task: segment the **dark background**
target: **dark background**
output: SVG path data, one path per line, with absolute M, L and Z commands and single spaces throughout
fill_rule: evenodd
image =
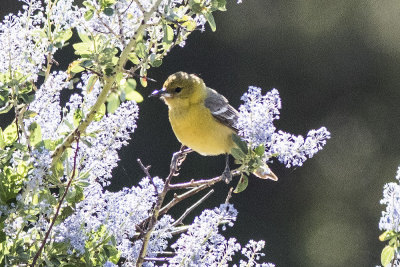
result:
M 243 245 L 250 239 L 265 239 L 267 259 L 279 266 L 374 266 L 380 263 L 380 252 L 385 245 L 377 240 L 379 235 L 378 222 L 383 207 L 379 203 L 384 182 L 393 181 L 399 160 L 399 134 L 400 8 L 399 1 L 317 0 L 245 0 L 239 5 L 230 0 L 228 11 L 215 14 L 217 31 L 196 32 L 190 36 L 185 47 L 173 49 L 160 68 L 150 70 L 149 76 L 159 81 L 139 90 L 144 96 L 160 87 L 169 74 L 180 70 L 200 74 L 207 84 L 226 96 L 234 107 L 241 105 L 240 97 L 250 85 L 260 86 L 265 91 L 275 88 L 279 90 L 282 100 L 281 118 L 276 124 L 279 129 L 295 134 L 305 135 L 309 129 L 326 126 L 332 135 L 325 148 L 301 168 L 287 169 L 276 162 L 271 167 L 280 179 L 276 182 L 266 181 L 251 177 L 247 190 L 233 197 L 231 201 L 240 212 L 234 228 L 226 230 L 227 235 L 234 234 Z M 158 99 L 146 99 L 140 105 L 140 118 L 131 143 L 120 152 L 121 161 L 109 190 L 117 190 L 124 186 L 136 185 L 143 174 L 135 161 L 139 156 L 145 164 L 152 164 L 151 174 L 163 177 L 168 173 L 171 154 L 180 147 L 169 125 L 166 106 Z M 191 153 L 185 162 L 178 181 L 212 177 L 220 174 L 224 167 L 224 157 L 204 157 Z M 228 185 L 220 184 L 215 187 L 215 192 L 200 208 L 211 208 L 223 202 L 229 189 Z M 2 15 L 15 10 L 16 0 L 2 0 Z M 172 210 L 178 215 L 186 207 L 197 200 L 195 198 Z M 60 58 L 68 55 L 57 54 Z

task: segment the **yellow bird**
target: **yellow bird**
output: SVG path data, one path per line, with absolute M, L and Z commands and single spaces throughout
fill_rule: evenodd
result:
M 186 146 L 202 155 L 215 155 L 226 154 L 226 166 L 223 174 L 228 182 L 231 178 L 228 162 L 228 156 L 235 145 L 232 139 L 232 135 L 237 133 L 237 128 L 235 127 L 239 114 L 228 102 L 226 98 L 214 90 L 207 87 L 202 79 L 195 75 L 182 72 L 178 72 L 169 76 L 165 82 L 161 90 L 156 90 L 149 96 L 157 96 L 164 100 L 169 109 L 169 120 L 176 136 L 182 145 Z M 276 180 L 275 174 L 274 178 L 270 177 L 264 177 Z

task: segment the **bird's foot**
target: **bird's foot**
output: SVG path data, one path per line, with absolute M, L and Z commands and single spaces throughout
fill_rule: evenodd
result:
M 174 153 L 171 161 L 170 168 L 171 170 L 175 170 L 175 172 L 179 171 L 180 169 L 180 167 L 184 160 L 185 160 L 188 153 L 192 152 L 193 151 L 189 148 L 185 146 L 182 146 L 180 150 L 180 151 Z
M 229 166 L 226 166 L 224 171 L 221 176 L 222 176 L 222 180 L 223 180 L 227 183 L 225 184 L 229 184 L 232 180 L 232 176 Z

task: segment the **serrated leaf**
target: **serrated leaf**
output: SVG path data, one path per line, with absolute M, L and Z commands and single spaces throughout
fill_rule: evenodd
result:
M 241 139 L 238 135 L 234 134 L 233 133 L 232 138 L 233 142 L 237 145 L 244 154 L 247 154 L 248 152 L 248 150 L 247 143 Z
M 247 188 L 248 184 L 248 177 L 246 175 L 242 174 L 240 179 L 234 191 L 232 192 L 237 193 L 239 193 L 243 191 Z
M 396 249 L 394 247 L 390 246 L 384 246 L 386 247 L 382 250 L 381 257 L 381 263 L 383 267 L 389 266 L 389 265 L 394 258 L 395 251 Z

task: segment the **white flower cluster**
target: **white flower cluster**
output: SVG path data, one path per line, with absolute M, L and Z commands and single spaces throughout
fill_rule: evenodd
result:
M 383 193 L 383 197 L 380 202 L 381 204 L 386 205 L 386 209 L 382 213 L 379 224 L 379 230 L 386 230 L 398 232 L 400 231 L 400 183 L 399 185 L 400 177 L 400 165 L 397 171 L 396 178 L 398 182 L 396 183 L 388 183 L 384 185 Z
M 24 6 L 24 11 L 16 15 L 11 14 L 5 17 L 0 26 L 0 73 L 6 73 L 10 74 L 11 78 L 17 78 L 26 77 L 27 79 L 37 81 L 38 73 L 45 61 L 45 56 L 48 42 L 47 38 L 39 35 L 40 25 L 44 20 L 43 9 L 39 0 L 29 1 L 29 6 Z
M 150 216 L 150 213 L 157 198 L 155 188 L 148 178 L 143 178 L 138 187 L 126 188 L 118 192 L 103 192 L 103 188 L 99 184 L 95 184 L 85 191 L 85 199 L 77 204 L 74 214 L 68 217 L 65 221 L 54 228 L 54 237 L 56 242 L 69 242 L 71 246 L 70 253 L 83 254 L 85 247 L 85 243 L 93 234 L 99 230 L 101 226 L 105 226 L 108 234 L 114 235 L 116 241 L 116 245 L 122 256 L 129 262 L 135 262 L 138 256 L 141 246 L 141 241 L 134 242 L 133 240 L 137 232 L 135 226 L 139 224 Z M 169 230 L 173 221 L 169 215 L 165 215 L 160 220 L 155 227 L 154 235 L 149 244 L 149 253 L 159 251 L 163 251 L 167 245 L 167 239 L 171 237 Z M 156 176 L 153 181 L 157 188 L 157 191 L 162 190 L 164 182 Z
M 326 144 L 326 140 L 330 138 L 330 134 L 325 127 L 315 130 L 310 130 L 305 140 L 301 135 L 297 136 L 281 131 L 276 131 L 273 121 L 279 118 L 279 110 L 281 107 L 281 101 L 278 90 L 274 89 L 262 96 L 261 88 L 251 86 L 248 91 L 241 98 L 244 102 L 239 108 L 239 116 L 237 126 L 239 130 L 239 135 L 243 137 L 253 148 L 263 144 L 266 148 L 265 155 L 266 160 L 275 157 L 287 167 L 296 166 L 301 166 L 306 159 L 311 157 L 320 150 Z
M 141 24 L 145 13 L 150 11 L 157 1 L 153 0 L 141 0 L 137 1 L 125 0 L 118 0 L 111 8 L 109 13 L 100 12 L 96 12 L 90 20 L 85 19 L 85 15 L 92 10 L 101 10 L 101 6 L 99 5 L 99 1 L 93 0 L 87 0 L 84 8 L 79 9 L 76 16 L 79 21 L 77 28 L 79 32 L 90 34 L 90 33 L 101 34 L 109 40 L 111 40 L 111 45 L 122 50 L 130 39 L 132 38 Z M 148 20 L 147 24 L 152 26 L 147 28 L 148 34 L 152 40 L 160 41 L 164 38 L 165 34 L 162 23 L 159 22 L 166 18 L 178 21 L 184 18 L 188 19 L 187 13 L 189 9 L 182 5 L 183 0 L 162 0 Z M 202 28 L 207 21 L 203 15 L 199 14 L 195 14 L 190 19 L 198 28 Z M 181 28 L 179 32 L 182 38 L 186 38 L 184 28 Z M 150 49 L 156 49 L 149 44 L 146 44 Z M 179 33 L 175 29 L 174 34 Z M 176 8 L 182 6 L 181 8 Z
M 35 99 L 30 105 L 29 110 L 37 113 L 33 117 L 25 121 L 26 131 L 29 131 L 29 127 L 31 123 L 35 122 L 39 124 L 41 129 L 42 139 L 46 140 L 47 139 L 54 140 L 60 137 L 57 132 L 61 119 L 60 94 L 62 90 L 67 88 L 69 83 L 67 80 L 68 76 L 66 72 L 52 72 L 46 82 L 42 84 L 35 94 Z

